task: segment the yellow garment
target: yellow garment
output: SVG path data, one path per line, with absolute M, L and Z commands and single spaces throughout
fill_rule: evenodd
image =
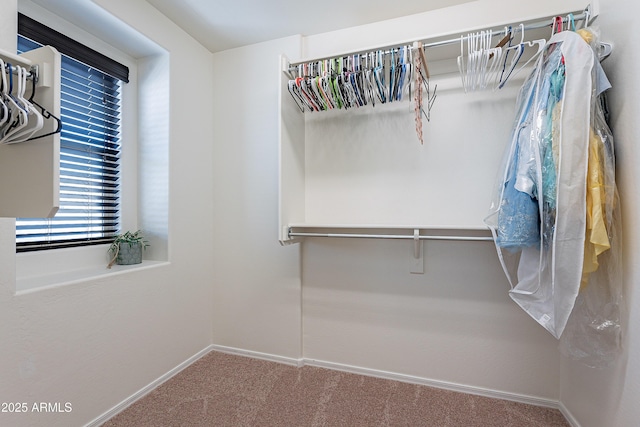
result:
M 598 256 L 610 248 L 610 244 L 605 221 L 605 204 L 607 199 L 605 194 L 604 179 L 604 171 L 602 159 L 604 155 L 603 148 L 603 143 L 600 137 L 592 129 L 590 132 L 588 165 L 587 174 L 587 186 L 586 205 L 587 209 L 585 243 L 583 270 L 581 284 L 581 290 L 588 284 L 589 275 L 598 269 Z
M 583 28 L 576 31 L 576 33 L 582 37 L 588 44 L 592 43 L 594 39 L 594 34 L 588 29 Z

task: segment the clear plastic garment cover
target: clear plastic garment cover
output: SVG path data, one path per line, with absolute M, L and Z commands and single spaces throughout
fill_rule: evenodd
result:
M 565 31 L 552 36 L 520 91 L 511 139 L 505 152 L 500 176 L 497 180 L 489 213 L 485 221 L 492 231 L 499 258 L 511 285 L 510 297 L 559 341 L 562 353 L 591 366 L 602 367 L 611 363 L 620 351 L 621 327 L 621 307 L 620 228 L 618 194 L 616 190 L 613 139 L 604 117 L 601 96 L 609 86 L 597 56 L 598 39 L 593 29 L 585 28 L 577 32 Z

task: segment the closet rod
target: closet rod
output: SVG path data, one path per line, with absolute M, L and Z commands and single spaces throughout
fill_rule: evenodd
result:
M 336 238 L 358 238 L 381 239 L 392 239 L 415 240 L 437 240 L 460 241 L 493 241 L 493 238 L 488 236 L 449 236 L 445 235 L 437 236 L 433 235 L 429 236 L 425 235 L 420 235 L 416 236 L 412 235 L 375 234 L 360 234 L 338 233 L 323 233 L 301 232 L 295 232 L 289 231 L 289 237 L 313 237 Z
M 301 61 L 289 64 L 289 71 L 296 71 L 298 65 L 345 57 L 353 55 L 358 55 L 376 52 L 382 50 L 384 55 L 393 52 L 386 47 L 379 49 L 370 49 L 351 52 L 343 54 L 317 58 L 310 60 Z M 547 19 L 526 24 L 524 27 L 524 31 L 539 29 L 547 27 L 552 28 L 554 24 L 553 20 Z M 461 36 L 446 40 L 427 43 L 423 43 L 422 48 L 429 48 L 440 47 L 461 42 Z M 573 15 L 574 22 L 587 21 L 590 20 L 590 5 L 583 11 Z M 493 37 L 503 36 L 504 29 L 510 25 L 506 25 L 498 28 L 470 31 L 470 32 L 491 31 Z M 520 32 L 521 28 L 515 25 L 511 25 L 514 33 Z M 412 45 L 414 42 L 407 42 L 397 44 L 404 46 Z M 562 18 L 563 25 L 568 22 L 568 15 Z M 585 26 L 589 23 L 585 22 Z
M 33 65 L 32 61 L 26 58 L 20 56 L 16 54 L 0 49 L 0 58 L 3 58 L 4 62 L 16 63 L 23 66 L 28 67 Z
M 38 65 L 31 65 L 29 71 L 27 75 L 27 79 L 35 79 L 37 83 L 38 81 Z M 8 76 L 10 74 L 14 75 L 18 75 L 18 70 L 14 67 L 12 67 L 11 72 L 9 68 L 5 68 L 5 72 Z

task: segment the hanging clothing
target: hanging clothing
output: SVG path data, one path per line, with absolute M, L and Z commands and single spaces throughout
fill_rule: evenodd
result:
M 584 242 L 586 226 L 586 183 L 591 104 L 592 74 L 595 58 L 593 49 L 575 32 L 562 32 L 554 35 L 548 42 L 518 96 L 519 112 L 503 164 L 505 173 L 497 186 L 489 215 L 485 221 L 493 233 L 500 260 L 511 285 L 510 297 L 539 323 L 557 338 L 562 334 L 580 288 L 584 258 Z
M 562 354 L 591 367 L 603 368 L 611 366 L 622 352 L 622 312 L 624 305 L 622 299 L 622 285 L 621 226 L 619 201 L 615 178 L 615 161 L 613 137 L 605 118 L 603 105 L 604 99 L 603 92 L 611 86 L 599 62 L 596 62 L 594 80 L 596 84 L 594 96 L 592 101 L 591 130 L 589 144 L 589 161 L 587 177 L 587 225 L 585 243 L 585 254 L 581 287 L 572 312 L 560 340 L 560 349 Z M 587 27 L 577 31 L 595 51 L 598 45 L 597 34 Z
M 615 178 L 615 161 L 612 135 L 604 116 L 600 95 L 611 86 L 596 56 L 597 35 L 588 28 L 576 32 L 560 32 L 550 39 L 518 96 L 516 119 L 502 165 L 503 174 L 497 183 L 489 213 L 485 221 L 492 232 L 501 264 L 511 285 L 510 297 L 555 337 L 560 339 L 560 350 L 565 355 L 593 367 L 608 367 L 621 352 L 621 322 L 622 292 L 619 204 Z

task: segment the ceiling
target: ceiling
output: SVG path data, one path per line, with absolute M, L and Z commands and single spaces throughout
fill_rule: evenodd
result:
M 470 0 L 324 0 L 303 3 L 297 0 L 146 0 L 211 51 L 215 52 L 250 44 L 298 34 L 311 35 L 409 15 L 469 2 Z
M 479 0 L 316 0 L 303 5 L 297 0 L 145 0 L 157 9 L 212 52 L 216 52 L 261 42 L 299 34 L 307 36 L 407 16 Z M 114 46 L 133 57 L 141 57 L 152 54 L 159 48 L 115 17 L 107 14 L 93 0 L 20 0 L 19 5 L 23 13 L 35 7 L 62 18 Z

